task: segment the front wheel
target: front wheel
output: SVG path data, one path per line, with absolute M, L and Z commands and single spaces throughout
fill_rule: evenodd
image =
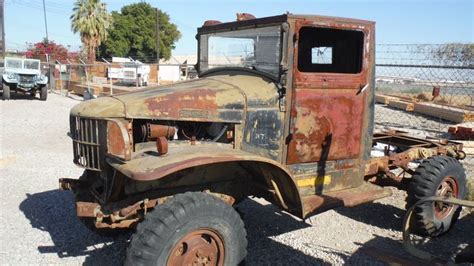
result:
M 3 83 L 3 100 L 9 100 L 10 98 L 10 87 L 7 85 Z
M 47 86 L 43 86 L 42 88 L 41 86 L 40 96 L 40 100 L 45 101 L 47 100 Z
M 453 158 L 445 156 L 435 156 L 424 161 L 416 170 L 408 186 L 407 197 L 407 209 L 423 198 L 435 196 L 444 197 L 452 197 L 460 199 L 464 199 L 466 192 L 466 176 L 463 168 L 459 161 Z M 459 217 L 461 207 L 443 203 L 437 203 L 427 202 L 415 208 L 413 217 L 410 225 L 414 233 L 423 236 L 438 236 L 448 231 Z
M 237 212 L 230 206 L 213 196 L 199 192 L 190 192 L 183 194 L 179 194 L 168 200 L 162 205 L 156 207 L 151 213 L 146 216 L 144 221 L 138 225 L 136 234 L 132 238 L 126 257 L 125 265 L 237 265 L 245 259 L 247 246 L 246 233 L 243 222 Z

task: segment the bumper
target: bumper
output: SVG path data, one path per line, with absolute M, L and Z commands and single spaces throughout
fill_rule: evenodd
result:
M 155 207 L 158 203 L 158 199 L 150 200 L 146 199 L 108 214 L 104 213 L 100 204 L 93 202 L 77 201 L 75 202 L 76 210 L 76 215 L 81 218 L 91 218 L 96 219 L 94 223 L 96 228 L 128 228 L 133 227 L 140 221 L 141 221 L 150 208 Z M 75 179 L 63 178 L 59 180 L 59 188 L 62 190 L 68 190 L 76 192 L 80 189 L 85 189 L 84 184 L 82 181 Z
M 76 213 L 78 217 L 97 217 L 102 213 L 100 209 L 100 205 L 97 203 L 93 202 L 89 202 L 77 201 L 76 199 Z M 75 193 L 81 188 L 83 184 L 80 180 L 67 178 L 61 178 L 63 179 L 59 179 L 59 186 L 60 190 L 67 190 L 72 191 Z
M 82 182 L 81 181 L 77 179 L 66 178 L 62 178 L 60 179 L 59 180 L 59 189 L 62 190 L 68 190 L 75 191 L 80 187 Z

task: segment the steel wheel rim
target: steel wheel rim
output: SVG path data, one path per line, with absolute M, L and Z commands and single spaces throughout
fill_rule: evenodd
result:
M 221 236 L 215 231 L 209 228 L 201 228 L 190 232 L 183 236 L 172 249 L 168 258 L 167 265 L 171 266 L 178 265 L 213 265 L 220 266 L 224 265 L 224 254 L 225 256 L 224 242 Z
M 459 190 L 457 182 L 455 178 L 451 176 L 446 176 L 441 182 L 438 187 L 436 191 L 436 196 L 445 197 L 451 197 L 458 198 L 459 194 Z M 438 202 L 434 203 L 434 209 L 436 218 L 441 219 L 448 217 L 452 213 L 456 206 L 449 204 Z

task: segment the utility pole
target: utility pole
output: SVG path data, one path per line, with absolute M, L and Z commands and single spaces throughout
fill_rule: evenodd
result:
M 157 40 L 156 38 L 157 44 L 156 42 L 157 50 L 157 63 L 159 66 L 160 44 L 160 38 L 159 21 L 159 10 L 160 9 L 156 8 L 156 24 Z
M 3 59 L 5 56 L 5 49 L 6 51 L 5 42 L 5 32 L 4 21 L 5 23 L 4 16 L 4 0 L 0 0 L 0 23 L 1 23 L 0 27 L 0 31 L 1 31 L 0 35 L 1 41 L 0 39 L 1 51 L 1 60 L 3 63 Z
M 159 77 L 159 70 L 160 52 L 160 37 L 159 22 L 159 18 L 160 18 L 159 14 L 159 10 L 160 9 L 156 8 L 156 29 L 157 35 L 156 39 L 157 45 L 156 43 L 157 49 L 157 56 L 156 54 L 157 59 L 157 63 L 156 80 L 158 85 L 160 84 Z
M 46 33 L 46 42 L 50 41 L 49 40 L 48 34 L 47 19 L 46 13 L 45 0 L 43 0 L 43 4 L 44 18 Z

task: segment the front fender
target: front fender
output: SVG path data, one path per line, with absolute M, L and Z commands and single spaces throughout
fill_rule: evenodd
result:
M 244 165 L 255 167 L 262 170 L 261 175 L 269 175 L 275 182 L 283 198 L 284 204 L 280 204 L 288 211 L 297 216 L 302 217 L 302 206 L 300 194 L 295 181 L 291 174 L 284 166 L 273 160 L 247 152 L 219 145 L 220 144 L 182 145 L 174 146 L 169 148 L 169 153 L 163 156 L 159 156 L 150 152 L 144 153 L 142 157 L 137 158 L 130 161 L 122 162 L 112 158 L 107 158 L 107 162 L 113 167 L 131 179 L 137 181 L 151 181 L 163 178 L 177 172 L 195 167 L 221 163 L 235 162 Z
M 15 84 L 19 82 L 18 81 L 16 78 L 9 78 L 9 74 L 3 74 L 2 76 L 3 82 L 11 84 Z
M 48 78 L 47 76 L 43 76 L 43 79 L 39 80 L 36 81 L 36 84 L 39 85 L 44 85 L 48 84 L 49 79 Z

